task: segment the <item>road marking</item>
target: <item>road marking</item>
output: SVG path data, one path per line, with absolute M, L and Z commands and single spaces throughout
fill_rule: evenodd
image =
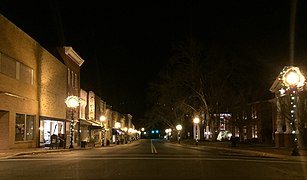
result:
M 157 154 L 158 153 L 155 147 L 152 142 L 152 139 L 151 141 L 151 153 L 153 154 Z

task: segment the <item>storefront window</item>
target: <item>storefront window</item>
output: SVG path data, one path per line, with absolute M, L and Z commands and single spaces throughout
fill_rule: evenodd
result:
M 41 134 L 41 144 L 50 144 L 51 142 L 51 135 L 57 135 L 59 136 L 64 134 L 64 122 L 60 121 L 52 120 L 41 120 L 41 128 L 40 126 Z
M 15 135 L 15 141 L 24 141 L 25 125 L 25 115 L 23 114 L 16 114 L 16 120 Z
M 34 116 L 30 115 L 27 115 L 26 118 L 26 140 L 33 140 L 34 138 L 34 118 L 35 120 Z
M 16 118 L 15 135 L 15 141 L 20 141 L 33 140 L 34 138 L 34 121 L 35 117 L 31 115 L 20 114 L 16 114 Z

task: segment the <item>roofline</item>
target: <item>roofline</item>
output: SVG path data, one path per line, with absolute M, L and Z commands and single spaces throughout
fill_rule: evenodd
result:
M 71 58 L 74 62 L 79 65 L 79 68 L 84 62 L 84 60 L 74 51 L 72 47 L 64 46 L 65 54 Z

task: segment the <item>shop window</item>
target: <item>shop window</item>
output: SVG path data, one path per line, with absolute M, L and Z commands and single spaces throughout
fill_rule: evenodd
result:
M 26 118 L 26 140 L 33 140 L 34 138 L 34 118 L 35 120 L 34 116 L 30 115 L 27 115 Z
M 22 141 L 33 140 L 34 138 L 34 121 L 35 117 L 31 115 L 20 114 L 16 114 L 16 118 L 15 135 L 15 141 Z

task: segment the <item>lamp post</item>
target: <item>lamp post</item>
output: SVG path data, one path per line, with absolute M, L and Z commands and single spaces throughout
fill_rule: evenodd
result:
M 176 127 L 176 128 L 178 131 L 178 142 L 180 145 L 180 132 L 182 129 L 182 125 L 178 124 Z
M 74 128 L 74 112 L 75 108 L 79 106 L 79 98 L 76 96 L 68 96 L 65 101 L 66 106 L 71 109 L 72 114 L 71 118 L 70 127 L 70 144 L 69 148 L 74 148 L 73 144 Z
M 102 146 L 104 146 L 105 138 L 105 128 L 104 123 L 106 119 L 106 118 L 103 114 L 100 118 L 101 124 L 101 136 Z
M 200 119 L 197 117 L 196 116 L 193 120 L 194 126 L 194 138 L 196 142 L 196 145 L 198 145 L 198 141 L 199 137 L 198 138 L 199 130 L 199 125 Z
M 299 156 L 298 147 L 298 138 L 297 134 L 299 133 L 298 130 L 298 113 L 297 109 L 298 101 L 298 90 L 304 86 L 305 82 L 305 78 L 301 72 L 300 71 L 298 67 L 288 66 L 284 68 L 285 69 L 281 72 L 282 76 L 281 80 L 284 87 L 285 86 L 290 98 L 290 117 L 291 121 L 290 124 L 292 127 L 292 136 L 293 148 L 292 153 L 291 155 L 295 156 Z
M 166 137 L 167 141 L 169 138 L 168 137 L 169 129 L 165 129 Z
M 144 138 L 144 134 L 145 128 L 143 126 L 141 129 L 141 139 Z
M 124 144 L 127 144 L 127 138 L 128 134 L 127 136 L 128 130 L 128 128 L 126 127 L 123 128 L 124 134 Z
M 169 140 L 172 132 L 172 129 L 168 128 L 170 129 L 165 129 L 165 133 L 166 133 L 167 140 Z

